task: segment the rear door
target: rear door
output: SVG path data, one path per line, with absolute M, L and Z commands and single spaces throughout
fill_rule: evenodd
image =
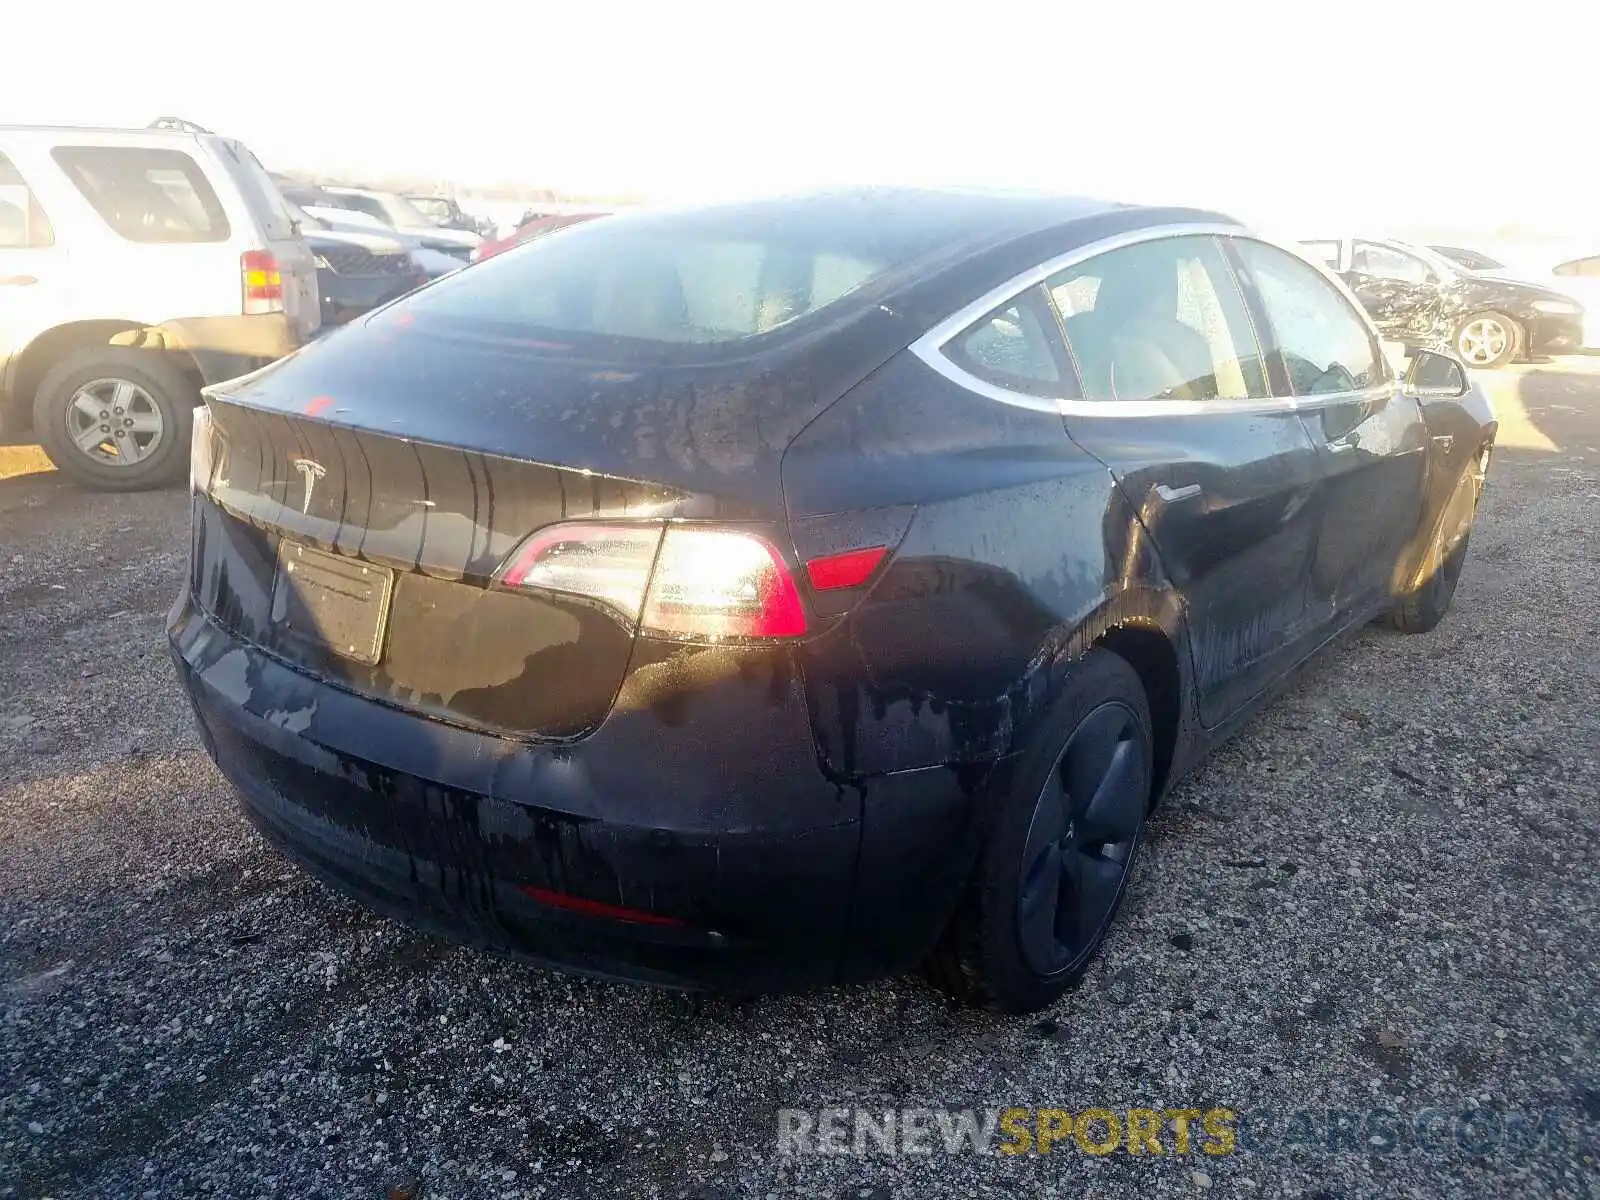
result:
M 1388 597 L 1394 567 L 1418 526 L 1424 499 L 1427 433 L 1417 401 L 1403 392 L 1367 321 L 1331 281 L 1306 262 L 1274 246 L 1248 238 L 1228 239 L 1257 313 L 1257 326 L 1270 354 L 1283 365 L 1280 386 L 1291 395 L 1322 460 L 1325 482 L 1318 507 L 1321 518 L 1309 582 L 1314 613 L 1337 625 L 1360 618 Z
M 314 256 L 266 169 L 244 144 L 234 139 L 213 137 L 207 139 L 222 166 L 241 193 L 264 245 L 277 258 L 283 282 L 285 309 L 302 340 L 308 339 L 321 326 L 320 304 Z
M 8 364 L 40 330 L 52 323 L 52 313 L 59 307 L 66 290 L 65 253 L 39 199 L 15 161 L 0 152 L 0 397 L 4 397 Z M 31 403 L 31 397 L 15 397 L 19 406 Z
M 1235 712 L 1318 643 L 1320 630 L 1310 609 L 1307 582 L 1317 532 L 1313 498 L 1321 482 L 1320 458 L 1290 400 L 1273 395 L 1246 305 L 1220 242 L 1210 235 L 1162 236 L 1106 251 L 1056 273 L 1047 282 L 1081 380 L 1083 399 L 1066 403 L 1069 436 L 1108 466 L 1152 537 L 1167 574 L 1186 602 L 1200 713 L 1206 724 L 1215 725 Z

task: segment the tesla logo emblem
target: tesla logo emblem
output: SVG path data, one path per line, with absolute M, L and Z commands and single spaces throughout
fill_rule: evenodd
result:
M 303 478 L 304 486 L 302 513 L 309 513 L 309 508 L 313 497 L 316 481 L 325 476 L 325 469 L 318 463 L 310 459 L 297 458 L 290 461 Z

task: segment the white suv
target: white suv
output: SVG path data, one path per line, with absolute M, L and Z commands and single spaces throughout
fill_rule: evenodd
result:
M 85 485 L 110 489 L 145 488 L 181 478 L 187 465 L 190 423 L 200 386 L 236 376 L 291 351 L 314 335 L 321 321 L 314 257 L 263 167 L 244 144 L 208 133 L 0 126 L 0 433 L 10 435 L 30 428 L 60 470 Z

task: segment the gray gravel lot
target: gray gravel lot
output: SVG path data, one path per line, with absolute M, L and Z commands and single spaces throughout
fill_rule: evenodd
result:
M 0 1196 L 379 1196 L 407 1177 L 435 1196 L 1284 1196 L 1600 1196 L 1600 716 L 1600 360 L 1519 368 L 1492 379 L 1508 425 L 1454 613 L 1434 635 L 1410 638 L 1372 630 L 1322 657 L 1297 687 L 1173 794 L 1156 822 L 1121 921 L 1084 985 L 1043 1017 L 1019 1020 L 954 1011 L 917 979 L 749 1002 L 690 1005 L 663 994 L 542 974 L 402 930 L 329 893 L 280 860 L 249 829 L 199 746 L 165 656 L 161 627 L 187 552 L 185 497 L 173 492 L 119 498 L 78 493 L 50 474 L 0 480 Z M 1070 1148 L 1045 1156 L 778 1156 L 777 1110 L 826 1106 L 980 1108 L 1009 1105 L 1227 1107 L 1251 1114 L 1234 1155 L 1091 1156 Z M 1328 1139 L 1329 1110 L 1444 1111 L 1446 1135 L 1423 1147 Z M 1450 1139 L 1448 1120 L 1474 1107 L 1491 1135 L 1506 1112 L 1557 1111 L 1558 1131 L 1530 1150 L 1507 1134 Z

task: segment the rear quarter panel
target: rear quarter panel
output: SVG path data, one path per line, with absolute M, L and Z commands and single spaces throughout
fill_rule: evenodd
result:
M 1005 405 L 967 392 L 904 352 L 867 379 L 802 433 L 784 458 L 783 479 L 791 523 L 800 538 L 822 513 L 860 522 L 870 513 L 913 510 L 904 539 L 881 578 L 836 627 L 805 645 L 804 666 L 820 753 L 831 771 L 852 778 L 927 767 L 993 763 L 1024 749 L 1033 720 L 1056 695 L 1071 663 L 1110 624 L 1128 620 L 1151 623 L 1176 636 L 1182 613 L 1132 515 L 1105 468 L 1068 440 L 1059 414 Z
M 1438 567 L 1438 546 L 1448 545 L 1471 527 L 1483 482 L 1482 475 L 1499 426 L 1492 405 L 1481 387 L 1474 384 L 1464 396 L 1452 398 L 1424 398 L 1419 401 L 1428 435 L 1428 461 L 1424 513 L 1415 537 L 1398 564 L 1391 590 L 1397 593 L 1410 589 Z
M 1136 519 L 1105 469 L 1068 439 L 1059 413 L 1010 406 L 971 394 L 902 352 L 806 428 L 785 456 L 783 478 L 799 558 L 839 548 L 825 539 L 839 529 L 859 545 L 903 540 L 875 585 L 831 630 L 800 645 L 800 668 L 823 773 L 860 796 L 861 844 L 851 927 L 841 964 L 842 976 L 870 975 L 887 963 L 909 966 L 927 953 L 944 928 L 980 851 L 987 814 L 1009 787 L 1009 773 L 1083 652 L 1111 625 L 1137 622 L 1163 629 L 1176 645 L 1181 639 L 1181 610 Z

